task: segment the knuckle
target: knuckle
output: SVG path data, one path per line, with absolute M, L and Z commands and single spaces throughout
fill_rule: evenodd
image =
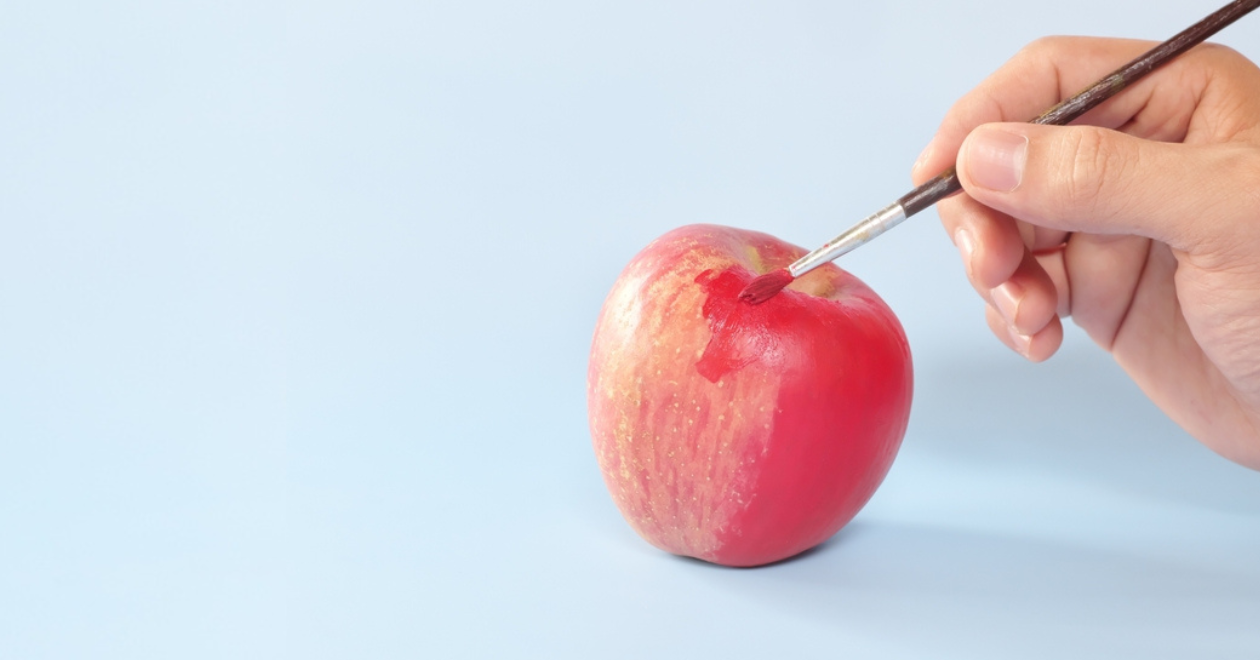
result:
M 1051 35 L 1040 37 L 1030 42 L 1020 50 L 1020 54 L 1024 56 L 1035 57 L 1041 57 L 1052 56 L 1063 51 L 1072 39 L 1064 36 Z
M 1102 219 L 1098 215 L 1111 216 L 1121 211 L 1115 206 L 1125 198 L 1120 189 L 1127 175 L 1135 166 L 1129 153 L 1115 148 L 1110 135 L 1103 129 L 1092 127 L 1080 127 L 1064 133 L 1060 162 L 1062 169 L 1057 179 L 1062 187 L 1061 193 L 1064 199 L 1080 212 Z
M 1260 146 L 1253 147 L 1249 146 L 1241 149 L 1234 155 L 1232 165 L 1239 173 L 1244 183 L 1249 184 L 1248 191 L 1254 198 L 1260 198 Z
M 1240 59 L 1245 59 L 1238 51 L 1228 46 L 1222 44 L 1210 42 L 1205 42 L 1195 47 L 1195 55 L 1209 62 L 1218 63 L 1236 61 Z
M 1260 147 L 1247 147 L 1232 155 L 1227 166 L 1238 177 L 1236 183 L 1230 189 L 1241 193 L 1240 205 L 1237 212 L 1241 224 L 1260 240 L 1260 189 Z
M 1059 36 L 1044 36 L 1030 42 L 1017 51 L 1010 61 L 1008 65 L 1020 70 L 1035 71 L 1042 75 L 1055 69 L 1055 63 L 1063 60 L 1065 54 L 1069 51 L 1071 38 Z
M 1202 204 L 1204 216 L 1215 220 L 1202 226 L 1192 225 L 1185 228 L 1183 239 L 1188 247 L 1197 248 L 1202 264 L 1209 269 L 1217 269 L 1229 264 L 1246 264 L 1247 268 L 1254 268 L 1256 246 L 1260 245 L 1260 147 L 1246 146 L 1218 152 L 1215 181 L 1203 187 L 1204 200 Z
M 1015 59 L 1021 59 L 1040 70 L 1056 70 L 1064 63 L 1072 62 L 1078 55 L 1082 48 L 1099 41 L 1095 38 L 1078 36 L 1051 35 L 1037 38 L 1026 45 L 1017 52 Z
M 1247 206 L 1255 212 L 1260 214 L 1260 149 L 1250 151 L 1247 157 L 1240 158 L 1232 164 L 1239 177 L 1240 187 L 1248 202 Z

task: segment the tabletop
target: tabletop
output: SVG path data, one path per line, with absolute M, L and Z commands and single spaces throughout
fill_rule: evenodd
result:
M 966 0 L 951 3 L 679 2 L 619 3 L 367 2 L 25 3 L 0 20 L 0 415 L 0 650 L 4 658 L 810 658 L 1254 658 L 1260 656 L 1260 475 L 1215 456 L 1167 420 L 1098 346 L 1074 328 L 1051 361 L 1031 366 L 997 345 L 934 212 L 923 213 L 842 262 L 883 296 L 904 324 L 915 360 L 915 393 L 909 429 L 890 474 L 863 512 L 829 541 L 797 558 L 759 569 L 729 569 L 666 554 L 641 541 L 621 518 L 602 483 L 586 423 L 585 372 L 596 313 L 621 267 L 651 239 L 683 223 L 710 222 L 766 231 L 803 246 L 817 243 L 908 190 L 910 166 L 952 102 L 1027 43 L 1049 33 L 1165 38 L 1216 8 L 1219 0 L 1027 3 Z M 1260 60 L 1260 18 L 1226 29 L 1217 39 Z

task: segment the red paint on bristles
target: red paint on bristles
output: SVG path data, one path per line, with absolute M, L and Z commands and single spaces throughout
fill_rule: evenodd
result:
M 788 269 L 784 268 L 760 276 L 751 281 L 739 294 L 739 299 L 753 305 L 761 304 L 774 296 L 795 279 Z

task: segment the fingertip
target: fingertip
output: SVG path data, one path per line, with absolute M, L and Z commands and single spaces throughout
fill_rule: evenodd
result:
M 1038 334 L 1056 318 L 1059 310 L 1057 289 L 1055 284 L 1036 259 L 1029 255 L 1010 279 L 989 290 L 989 299 L 1002 315 L 1007 325 L 1026 335 Z
M 1023 355 L 1030 361 L 1036 363 L 1044 362 L 1055 354 L 1062 344 L 1063 336 L 1063 327 L 1060 318 L 1055 315 L 1048 324 L 1040 331 L 1032 335 L 1027 352 Z
M 926 174 L 925 165 L 931 159 L 934 149 L 934 140 L 924 147 L 920 154 L 912 165 L 911 176 L 913 184 L 917 186 L 928 180 L 932 176 Z
M 986 291 L 1007 281 L 1015 274 L 1024 258 L 1026 250 L 1014 221 L 998 212 L 983 206 L 973 200 L 969 200 L 970 212 L 963 223 L 959 224 L 959 230 L 966 228 L 973 242 L 973 249 L 968 276 L 979 291 Z
M 940 146 L 939 136 L 935 136 L 922 151 L 912 166 L 911 175 L 912 184 L 916 186 L 921 185 L 953 166 L 952 158 L 954 154 L 946 153 Z
M 1061 321 L 1056 315 L 1039 331 L 1029 334 L 1025 334 L 1006 322 L 1002 314 L 992 305 L 986 305 L 986 321 L 994 335 L 1007 347 L 1031 362 L 1040 363 L 1050 358 L 1060 348 L 1063 338 L 1063 330 Z
M 1017 333 L 1013 333 L 998 310 L 991 304 L 987 304 L 985 310 L 985 318 L 986 322 L 994 336 L 1008 348 L 1018 353 L 1022 352 L 1016 342 L 1016 337 Z

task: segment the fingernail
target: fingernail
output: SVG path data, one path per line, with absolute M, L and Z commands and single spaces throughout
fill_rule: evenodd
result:
M 967 147 L 964 154 L 965 166 L 972 182 L 982 187 L 999 192 L 1009 192 L 1015 190 L 1021 183 L 1027 158 L 1028 140 L 1025 136 L 999 129 L 982 127 L 975 130 L 967 140 Z
M 1009 326 L 1015 329 L 1017 315 L 1023 295 L 1022 287 L 1013 281 L 1008 281 L 991 290 L 990 294 L 996 308 Z
M 954 241 L 959 251 L 966 272 L 969 278 L 972 271 L 972 259 L 975 249 L 974 239 L 971 233 L 968 229 L 961 227 L 955 231 L 954 237 Z
M 928 160 L 931 156 L 933 151 L 933 143 L 929 143 L 923 150 L 914 163 L 912 168 L 912 172 L 917 172 Z
M 1018 353 L 1026 358 L 1030 355 L 1032 336 L 1021 333 L 1012 326 L 1008 326 L 1008 331 Z

